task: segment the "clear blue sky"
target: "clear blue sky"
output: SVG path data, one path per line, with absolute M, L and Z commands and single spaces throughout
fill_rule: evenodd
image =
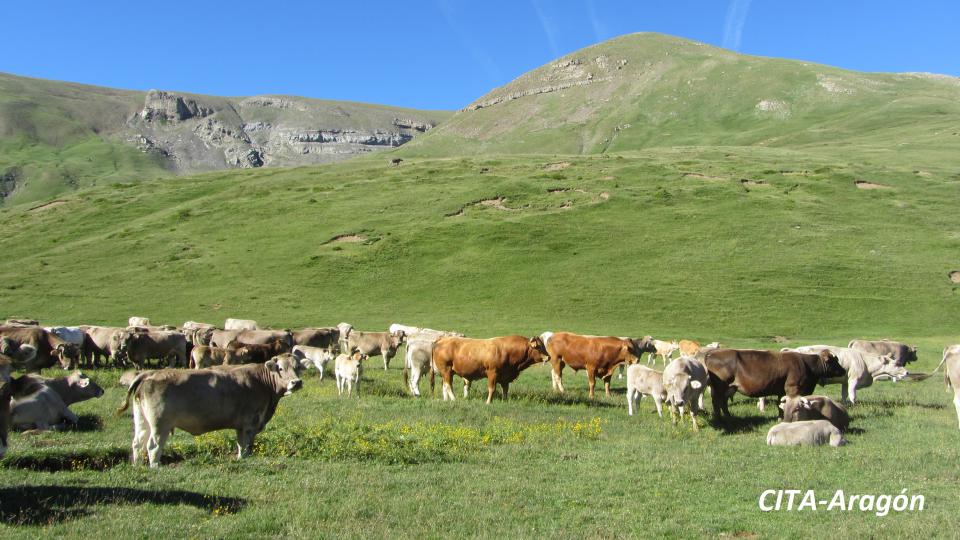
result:
M 224 2 L 204 1 L 83 1 L 5 0 L 1 6 L 0 71 L 29 76 L 140 90 L 156 88 L 235 96 L 276 93 L 434 109 L 456 109 L 525 72 L 569 52 L 629 32 L 654 31 L 692 39 L 756 55 L 793 58 L 864 71 L 926 71 L 960 76 L 960 1 L 760 0 L 542 0 L 324 1 Z

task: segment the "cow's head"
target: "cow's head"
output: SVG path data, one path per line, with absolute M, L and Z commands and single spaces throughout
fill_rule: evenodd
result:
M 630 340 L 633 346 L 635 356 L 641 357 L 643 353 L 656 353 L 656 347 L 654 343 L 654 337 L 647 335 L 640 339 L 632 339 Z
M 98 398 L 102 396 L 104 391 L 98 384 L 80 371 L 78 370 L 70 374 L 67 379 L 68 385 L 80 393 L 85 398 Z
M 267 361 L 264 365 L 274 380 L 276 390 L 284 390 L 283 396 L 289 395 L 302 388 L 302 381 L 300 378 L 300 364 L 291 354 L 284 354 Z
M 362 362 L 368 360 L 369 356 L 365 353 L 357 349 L 353 349 L 351 355 L 351 359 L 357 362 Z
M 131 345 L 138 334 L 134 332 L 124 330 L 115 332 L 110 337 L 109 345 L 114 361 L 121 360 L 127 357 Z
M 692 378 L 690 374 L 685 371 L 680 371 L 671 374 L 664 378 L 664 388 L 667 400 L 682 409 L 686 406 L 692 407 L 696 406 L 695 400 L 697 395 L 703 390 L 701 382 Z
M 918 351 L 917 347 L 913 346 L 914 347 L 906 347 L 906 351 L 902 359 L 902 363 L 904 364 L 915 361 L 918 359 L 917 353 Z
M 57 345 L 55 349 L 51 351 L 58 360 L 63 369 L 71 369 L 79 363 L 80 351 L 79 347 L 73 343 L 64 342 Z
M 822 366 L 823 373 L 820 376 L 824 378 L 833 377 L 840 377 L 845 375 L 846 371 L 840 363 L 838 358 L 834 353 L 827 349 L 823 349 L 818 355 Z
M 528 358 L 534 362 L 540 362 L 548 360 L 549 356 L 543 338 L 540 336 L 534 336 L 529 339 L 527 344 L 528 348 Z
M 395 347 L 397 347 L 405 341 L 406 337 L 406 333 L 402 330 L 397 330 L 395 333 L 391 334 L 391 344 Z

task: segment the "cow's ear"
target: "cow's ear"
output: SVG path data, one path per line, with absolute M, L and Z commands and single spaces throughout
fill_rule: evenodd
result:
M 277 364 L 274 360 L 271 359 L 264 363 L 264 365 L 268 370 L 275 371 L 279 371 Z
M 702 383 L 699 381 L 693 380 L 695 381 L 691 381 L 690 386 L 694 389 L 699 389 L 702 387 Z
M 82 388 L 86 388 L 90 383 L 90 379 L 85 377 L 84 378 L 80 378 L 78 382 L 78 386 Z

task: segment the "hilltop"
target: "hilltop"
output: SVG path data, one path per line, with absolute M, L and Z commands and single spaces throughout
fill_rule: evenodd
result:
M 656 147 L 697 146 L 759 146 L 844 153 L 846 147 L 868 148 L 879 157 L 896 159 L 921 153 L 956 163 L 960 140 L 960 78 L 918 73 L 862 73 L 806 62 L 749 56 L 683 39 L 652 33 L 626 35 L 575 52 L 531 71 L 475 100 L 435 131 L 403 149 L 402 154 L 426 156 L 520 153 L 596 154 L 621 152 Z
M 428 131 L 450 114 L 442 111 L 420 111 L 396 107 L 273 95 L 231 98 L 155 90 L 140 92 L 34 79 L 0 74 L 0 201 L 25 202 L 51 197 L 70 189 L 106 182 L 125 182 L 174 174 L 187 174 L 211 170 L 329 163 L 404 144 L 415 135 Z

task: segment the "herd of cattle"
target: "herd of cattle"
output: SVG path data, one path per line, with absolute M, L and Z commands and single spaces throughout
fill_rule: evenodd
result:
M 546 332 L 534 337 L 515 336 L 473 340 L 458 333 L 394 324 L 385 332 L 361 332 L 345 322 L 333 327 L 280 330 L 261 330 L 254 321 L 228 319 L 222 328 L 189 320 L 180 327 L 154 326 L 145 318 L 131 316 L 128 327 L 43 327 L 31 320 L 10 320 L 0 327 L 0 458 L 6 453 L 8 429 L 44 429 L 78 421 L 68 405 L 104 394 L 101 388 L 79 370 L 57 380 L 33 374 L 56 365 L 69 370 L 107 365 L 135 368 L 120 378 L 129 389 L 121 413 L 132 406 L 134 429 L 131 458 L 137 464 L 145 452 L 151 466 L 157 466 L 166 439 L 176 427 L 195 435 L 221 429 L 236 429 L 239 458 L 251 453 L 254 438 L 271 418 L 280 399 L 302 387 L 301 370 L 312 367 L 319 369 L 321 381 L 328 362 L 333 361 L 338 393 L 358 393 L 364 360 L 381 355 L 385 370 L 401 345 L 405 345 L 403 376 L 410 394 L 420 396 L 419 381 L 428 373 L 432 393 L 436 373 L 442 378 L 442 400 L 454 400 L 453 375 L 463 378 L 465 398 L 473 380 L 487 379 L 487 403 L 491 403 L 498 384 L 506 401 L 511 383 L 529 366 L 550 361 L 553 389 L 564 393 L 563 367 L 586 371 L 590 398 L 594 397 L 597 377 L 603 381 L 607 397 L 617 368 L 626 372 L 628 414 L 632 415 L 641 396 L 651 396 L 659 416 L 667 403 L 674 423 L 689 414 L 694 430 L 699 430 L 695 415 L 703 410 L 703 393 L 710 389 L 714 419 L 729 417 L 728 402 L 736 392 L 757 399 L 761 411 L 766 397 L 778 398 L 782 422 L 770 429 L 766 441 L 772 445 L 841 444 L 850 420 L 845 405 L 813 392 L 818 384 L 841 383 L 842 402 L 855 404 L 858 390 L 870 386 L 874 380 L 899 380 L 907 375 L 906 364 L 916 360 L 916 348 L 894 341 L 853 340 L 845 347 L 814 345 L 777 351 L 725 348 L 715 342 L 705 346 L 690 340 L 663 342 L 648 336 L 641 338 L 581 335 L 565 332 Z M 960 418 L 960 344 L 946 348 L 941 363 Z M 665 364 L 663 371 L 654 370 L 657 357 Z M 11 379 L 13 369 L 28 373 Z M 639 362 L 647 352 L 647 364 Z

